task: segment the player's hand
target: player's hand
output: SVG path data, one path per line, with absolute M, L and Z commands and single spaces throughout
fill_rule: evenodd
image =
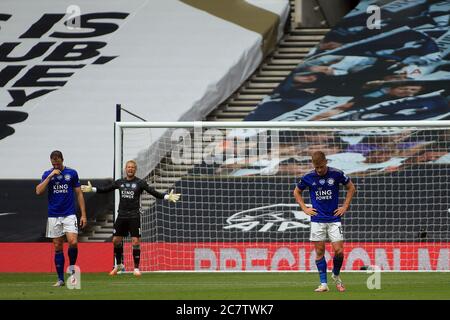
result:
M 175 202 L 174 203 L 179 200 L 180 196 L 180 194 L 174 194 L 172 189 L 171 192 L 165 196 L 165 200 L 166 199 L 171 202 Z
M 348 207 L 342 206 L 344 207 L 340 207 L 334 211 L 334 216 L 342 216 L 348 209 Z
M 305 207 L 307 208 L 303 209 L 303 212 L 308 215 L 311 216 L 313 216 L 317 214 L 317 210 L 313 208 L 309 207 Z
M 81 216 L 79 226 L 80 224 L 80 228 L 82 228 L 82 229 L 87 226 L 87 218 L 85 216 Z
M 92 186 L 90 182 L 91 181 L 88 181 L 88 185 L 81 185 L 81 188 L 82 192 L 86 193 L 89 192 L 93 192 Z
M 50 174 L 49 176 L 51 177 L 56 176 L 61 174 L 61 171 L 58 169 L 54 169 Z

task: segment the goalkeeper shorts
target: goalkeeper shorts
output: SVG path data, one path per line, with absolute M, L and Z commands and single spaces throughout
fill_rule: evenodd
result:
M 321 223 L 315 222 L 311 222 L 311 226 L 310 241 L 326 241 L 328 238 L 332 242 L 342 241 L 344 240 L 341 222 Z
M 112 235 L 117 236 L 126 237 L 131 234 L 131 237 L 141 237 L 140 221 L 140 217 L 139 216 L 135 217 L 126 217 L 124 218 L 119 216 L 116 220 L 114 224 L 114 234 Z

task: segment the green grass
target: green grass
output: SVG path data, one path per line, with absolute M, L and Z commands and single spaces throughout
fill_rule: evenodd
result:
M 366 285 L 369 275 L 363 272 L 353 273 L 343 273 L 342 278 L 347 288 L 346 293 L 339 293 L 329 278 L 331 292 L 323 293 L 312 292 L 318 284 L 318 275 L 314 273 L 290 273 L 146 273 L 139 279 L 130 274 L 124 274 L 113 277 L 101 273 L 82 274 L 80 290 L 70 290 L 65 287 L 55 288 L 51 286 L 56 280 L 55 274 L 43 273 L 38 274 L 28 273 L 6 273 L 0 274 L 0 299 L 115 299 L 190 300 L 297 300 L 335 300 L 358 299 L 366 300 L 391 299 L 401 300 L 450 299 L 450 273 L 381 273 L 381 289 L 369 290 Z

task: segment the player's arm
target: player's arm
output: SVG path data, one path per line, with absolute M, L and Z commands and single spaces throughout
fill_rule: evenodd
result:
M 317 214 L 316 209 L 315 209 L 311 207 L 307 207 L 302 196 L 302 191 L 304 190 L 299 189 L 297 185 L 294 190 L 294 196 L 296 200 L 296 201 L 300 206 L 304 213 L 311 216 Z
M 47 188 L 48 184 L 53 176 L 58 175 L 62 172 L 61 171 L 57 169 L 54 169 L 51 173 L 36 186 L 36 194 L 39 195 L 43 194 Z
M 170 193 L 161 193 L 154 189 L 153 187 L 149 186 L 147 182 L 143 181 L 142 182 L 142 188 L 156 198 L 160 199 L 164 199 L 167 200 L 171 202 L 175 202 L 179 200 L 180 196 L 180 194 L 174 194 L 172 189 Z
M 106 193 L 114 190 L 118 188 L 119 187 L 117 181 L 115 181 L 105 186 L 100 186 L 96 187 L 92 186 L 91 182 L 89 180 L 87 185 L 81 185 L 81 191 L 85 193 L 93 192 L 100 193 Z
M 345 186 L 347 190 L 346 195 L 345 201 L 344 201 L 343 205 L 334 211 L 335 214 L 333 215 L 338 216 L 342 216 L 345 212 L 349 210 L 351 201 L 353 197 L 356 192 L 356 188 L 352 181 L 349 181 Z
M 80 207 L 81 214 L 80 221 L 80 227 L 83 228 L 87 225 L 87 217 L 86 213 L 85 204 L 83 193 L 81 190 L 81 187 L 78 187 L 74 188 L 76 195 L 79 207 Z

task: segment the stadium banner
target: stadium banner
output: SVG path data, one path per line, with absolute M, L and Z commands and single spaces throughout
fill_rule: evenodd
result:
M 0 151 L 11 156 L 0 158 L 0 176 L 4 179 L 32 179 L 48 165 L 48 151 L 60 149 L 79 171 L 81 177 L 102 179 L 111 178 L 113 170 L 112 154 L 114 134 L 115 107 L 119 102 L 125 108 L 145 119 L 156 121 L 181 121 L 202 119 L 231 94 L 254 72 L 264 57 L 263 49 L 268 51 L 279 39 L 289 13 L 288 0 L 272 1 L 233 1 L 233 4 L 246 8 L 245 15 L 257 17 L 257 28 L 244 28 L 236 21 L 226 20 L 178 0 L 163 0 L 97 1 L 43 0 L 38 2 L 28 1 L 3 1 L 0 16 L 0 74 Z M 94 168 L 85 156 L 86 150 L 94 151 L 98 166 Z M 137 120 L 130 115 L 124 114 L 122 121 Z M 148 145 L 143 141 L 133 158 Z M 38 140 L 34 139 L 36 128 L 40 128 Z M 28 161 L 29 154 L 37 155 L 33 161 Z M 225 2 L 213 1 L 218 5 Z
M 237 242 L 158 243 L 142 242 L 141 247 L 142 253 L 141 270 L 146 271 L 298 271 L 316 271 L 314 247 L 312 243 L 308 242 L 251 243 Z M 363 242 L 350 242 L 345 244 L 346 255 L 342 269 L 344 271 L 366 270 L 377 266 L 384 271 L 450 271 L 449 258 L 450 242 L 445 242 L 430 244 L 418 242 L 377 242 L 373 243 Z M 55 272 L 52 243 L 0 243 L 0 260 L 9 262 L 0 264 L 0 272 Z M 79 243 L 80 252 L 78 264 L 82 272 L 108 272 L 112 268 L 112 243 Z M 332 269 L 330 244 L 327 244 L 325 256 L 330 262 L 327 268 Z M 126 254 L 130 254 L 132 245 L 126 244 L 124 248 Z M 125 266 L 130 270 L 131 266 Z
M 176 252 L 183 252 L 191 261 L 187 264 L 197 271 L 213 271 L 217 270 L 224 271 L 303 271 L 316 270 L 314 244 L 308 243 L 228 243 L 177 244 L 177 248 L 171 244 L 167 244 L 157 249 Z M 450 270 L 449 263 L 449 255 L 450 243 L 437 243 L 433 244 L 415 243 L 357 243 L 351 242 L 345 244 L 346 255 L 343 267 L 343 271 L 356 270 L 365 270 L 370 267 L 377 266 L 386 271 L 432 271 L 441 270 L 446 271 Z M 167 261 L 161 261 L 162 265 L 172 265 L 175 269 L 182 268 L 186 261 L 179 265 L 173 265 L 182 259 L 166 254 L 162 256 Z M 332 269 L 331 245 L 327 244 L 325 256 L 329 263 L 327 268 Z
M 39 243 L 35 242 L 21 243 L 16 242 L 14 243 L 0 243 L 0 272 L 56 272 L 54 260 L 54 247 L 53 243 Z M 81 272 L 106 272 L 110 271 L 113 264 L 113 247 L 112 243 L 82 243 L 78 243 L 79 254 L 77 260 L 77 264 L 80 268 Z M 68 245 L 66 242 L 64 248 L 66 265 L 68 265 L 69 260 L 67 255 Z
M 187 176 L 175 185 L 174 190 L 183 190 L 183 201 L 168 206 L 159 201 L 146 212 L 144 220 L 152 219 L 151 228 L 143 230 L 143 239 L 165 242 L 206 242 L 210 241 L 227 242 L 237 241 L 242 242 L 252 241 L 275 242 L 303 242 L 309 240 L 310 230 L 310 218 L 302 211 L 292 195 L 295 186 L 298 181 L 298 175 L 272 175 L 234 177 L 207 175 L 207 171 L 196 170 L 206 174 Z M 409 170 L 395 170 L 393 162 L 385 164 L 386 168 L 376 167 L 370 168 L 381 175 L 349 175 L 357 188 L 358 194 L 352 201 L 351 209 L 342 219 L 345 241 L 355 242 L 370 241 L 440 242 L 448 238 L 448 226 L 450 222 L 447 190 L 450 190 L 450 181 L 444 178 L 450 175 L 449 165 L 423 164 L 412 165 Z M 417 183 L 428 186 L 426 192 L 417 191 Z M 395 202 L 392 191 L 390 186 L 395 186 Z M 305 170 L 311 171 L 309 160 Z M 392 171 L 381 172 L 390 166 Z M 412 175 L 411 172 L 419 172 L 420 176 Z M 353 163 L 350 158 L 344 165 Z M 288 170 L 294 170 L 286 164 Z M 329 163 L 335 163 L 334 158 Z M 436 196 L 441 200 L 436 202 Z M 193 214 L 182 214 L 188 212 Z
M 365 1 L 360 2 L 357 8 L 342 19 L 307 56 L 283 82 L 246 117 L 245 121 L 383 120 L 435 120 L 446 119 L 450 117 L 448 106 L 450 93 L 450 45 L 448 12 L 450 5 L 446 1 L 438 2 L 421 0 L 411 1 Z M 369 25 L 370 15 L 366 10 L 369 5 L 379 7 L 381 19 L 373 26 Z

